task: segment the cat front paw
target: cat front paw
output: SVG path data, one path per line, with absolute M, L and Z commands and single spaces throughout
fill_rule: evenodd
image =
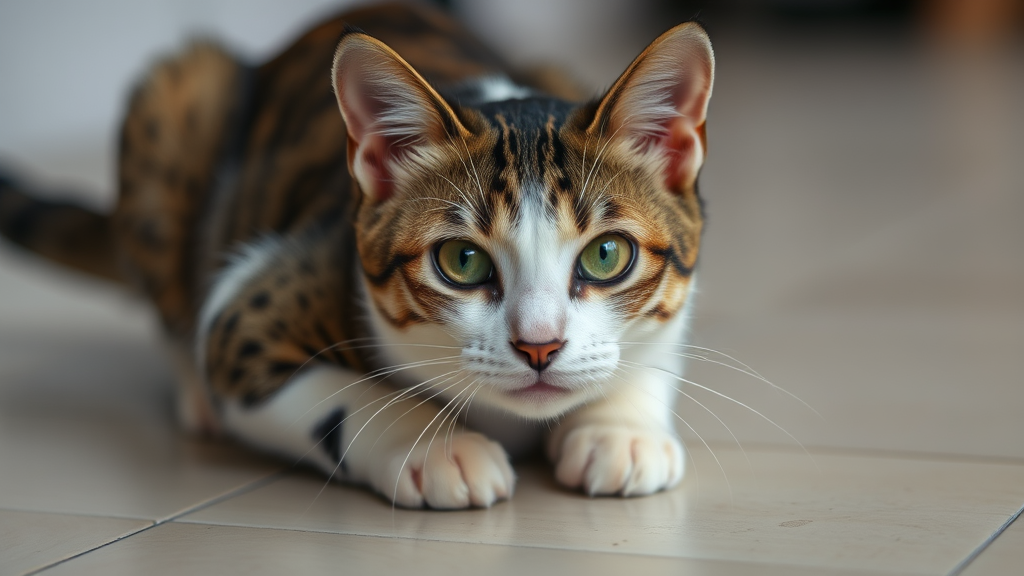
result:
M 682 480 L 685 468 L 685 458 L 682 445 L 676 437 L 664 431 L 630 427 L 622 425 L 592 425 L 579 426 L 565 436 L 557 453 L 555 474 L 558 481 L 569 488 L 581 489 L 590 496 L 603 495 L 637 496 L 649 494 L 675 486 Z
M 438 438 L 427 447 L 428 440 L 422 440 L 414 447 L 407 445 L 403 448 L 392 451 L 383 464 L 372 483 L 375 489 L 399 506 L 411 508 L 458 509 L 473 507 L 488 507 L 498 501 L 510 498 L 514 489 L 515 477 L 507 455 L 501 445 L 478 433 L 466 432 L 449 437 L 447 441 Z

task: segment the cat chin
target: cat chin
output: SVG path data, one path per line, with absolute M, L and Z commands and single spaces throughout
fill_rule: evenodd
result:
M 532 420 L 549 420 L 563 415 L 591 401 L 600 393 L 590 388 L 562 388 L 540 383 L 525 387 L 511 390 L 494 387 L 482 390 L 478 393 L 475 401 L 525 419 Z

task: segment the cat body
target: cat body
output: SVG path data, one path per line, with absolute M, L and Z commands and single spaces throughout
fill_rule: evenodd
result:
M 187 428 L 234 437 L 295 461 L 305 460 L 337 479 L 365 484 L 401 506 L 447 508 L 486 506 L 512 495 L 515 479 L 507 457 L 544 445 L 561 484 L 593 494 L 643 495 L 675 485 L 684 475 L 684 452 L 672 428 L 687 310 L 703 222 L 695 181 L 705 153 L 704 121 L 713 78 L 713 56 L 705 33 L 695 24 L 681 25 L 660 36 L 600 99 L 580 105 L 522 81 L 499 58 L 443 14 L 416 5 L 360 9 L 319 25 L 273 60 L 248 68 L 216 45 L 200 44 L 154 67 L 132 97 L 121 132 L 118 205 L 110 217 L 33 199 L 12 182 L 0 180 L 0 230 L 16 243 L 71 266 L 136 286 L 155 304 L 180 367 L 179 413 Z

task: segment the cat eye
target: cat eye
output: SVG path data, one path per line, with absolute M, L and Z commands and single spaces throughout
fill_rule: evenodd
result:
M 603 282 L 615 279 L 624 273 L 633 259 L 633 248 L 632 243 L 622 236 L 614 234 L 606 234 L 595 239 L 586 246 L 579 257 L 579 273 L 584 279 L 594 282 Z
M 440 245 L 436 253 L 435 258 L 438 267 L 443 276 L 451 283 L 462 286 L 472 286 L 481 284 L 489 280 L 493 276 L 494 268 L 491 258 L 487 253 L 473 243 L 463 240 L 449 240 Z

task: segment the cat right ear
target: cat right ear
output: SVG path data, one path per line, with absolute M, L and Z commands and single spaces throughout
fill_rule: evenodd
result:
M 693 188 L 706 153 L 705 122 L 714 79 L 714 55 L 707 34 L 698 24 L 691 22 L 677 26 L 660 36 L 640 54 L 618 79 L 600 102 L 594 118 L 586 132 L 622 142 L 628 147 L 649 157 L 662 172 L 666 190 L 685 193 Z
M 350 32 L 341 39 L 335 55 L 333 70 L 333 86 L 348 131 L 348 162 L 350 171 L 364 192 L 375 201 L 385 201 L 394 194 L 395 186 L 436 154 L 438 144 L 458 134 L 468 134 L 449 105 L 405 60 L 383 43 L 361 32 Z

